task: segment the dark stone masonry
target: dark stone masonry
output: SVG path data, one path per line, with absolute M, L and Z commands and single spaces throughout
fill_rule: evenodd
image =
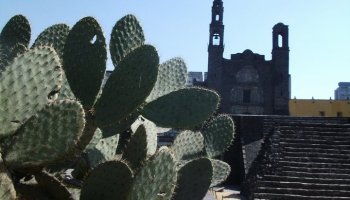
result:
M 231 165 L 231 173 L 225 184 L 230 185 L 237 185 L 241 187 L 241 194 L 248 199 L 280 199 L 287 200 L 306 199 L 310 200 L 329 199 L 350 199 L 350 118 L 342 117 L 289 117 L 290 82 L 289 63 L 288 27 L 280 22 L 272 28 L 272 60 L 266 60 L 264 55 L 257 54 L 248 49 L 241 53 L 231 54 L 231 59 L 223 58 L 224 44 L 223 4 L 222 0 L 213 0 L 208 51 L 208 69 L 207 80 L 200 84 L 217 91 L 221 97 L 220 113 L 230 113 L 235 123 L 235 129 L 236 133 L 234 142 L 221 158 Z
M 305 199 L 313 200 L 324 199 L 350 199 L 350 126 L 348 118 L 318 118 L 272 117 L 264 117 L 264 130 L 258 154 L 254 151 L 246 149 L 247 144 L 243 145 L 243 154 L 254 154 L 255 159 L 247 165 L 247 156 L 243 156 L 245 168 L 245 175 L 242 187 L 242 193 L 249 199 Z
M 288 36 L 288 26 L 281 23 L 276 24 L 273 28 L 272 37 L 273 43 L 272 56 L 272 60 L 265 60 L 265 56 L 254 53 L 250 50 L 246 50 L 242 53 L 232 54 L 230 59 L 223 58 L 224 46 L 224 34 L 223 13 L 224 9 L 222 0 L 214 0 L 212 8 L 212 20 L 210 24 L 210 31 L 208 51 L 208 77 L 205 85 L 209 88 L 216 90 L 222 97 L 220 112 L 235 114 L 261 114 L 268 115 L 272 114 L 283 115 L 289 115 L 288 102 L 290 95 L 289 55 Z

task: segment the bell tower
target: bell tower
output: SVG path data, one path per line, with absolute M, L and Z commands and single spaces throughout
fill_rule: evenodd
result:
M 272 61 L 274 65 L 275 69 L 274 80 L 274 114 L 285 115 L 289 115 L 289 108 L 288 104 L 290 97 L 290 84 L 289 63 L 288 26 L 281 23 L 277 23 L 273 28 L 273 32 L 272 38 L 273 42 L 272 57 Z
M 223 42 L 224 38 L 223 12 L 224 11 L 223 4 L 222 0 L 214 0 L 212 8 L 212 16 L 210 26 L 209 36 L 208 55 L 208 87 L 219 90 L 219 85 L 221 74 L 220 66 L 223 58 L 224 44 Z

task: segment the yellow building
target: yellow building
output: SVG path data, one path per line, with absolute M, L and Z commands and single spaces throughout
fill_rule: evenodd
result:
M 325 100 L 309 99 L 311 100 L 303 99 L 293 99 L 289 100 L 289 108 L 290 116 L 302 116 L 315 117 L 319 116 L 332 117 L 350 117 L 350 100 Z

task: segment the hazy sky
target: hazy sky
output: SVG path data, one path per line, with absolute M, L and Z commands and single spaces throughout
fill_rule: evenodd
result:
M 247 48 L 256 53 L 263 54 L 267 60 L 271 60 L 272 40 L 272 27 L 280 21 L 289 26 L 290 66 L 290 72 L 292 79 L 292 97 L 308 99 L 312 98 L 323 99 L 334 98 L 334 92 L 339 81 L 350 81 L 350 0 L 224 0 L 225 50 L 224 57 L 229 58 L 231 54 L 243 52 Z M 26 16 L 32 25 L 32 43 L 40 32 L 49 26 L 58 23 L 66 23 L 71 27 L 80 19 L 87 16 L 93 16 L 100 22 L 108 42 L 111 30 L 117 20 L 129 13 L 136 15 L 143 26 L 146 37 L 146 42 L 153 45 L 158 49 L 161 62 L 176 56 L 183 57 L 187 63 L 189 71 L 207 71 L 207 46 L 209 38 L 209 25 L 211 17 L 212 0 L 98 0 L 0 0 L 0 27 L 2 28 L 13 15 L 22 14 Z M 112 70 L 112 65 L 107 67 Z

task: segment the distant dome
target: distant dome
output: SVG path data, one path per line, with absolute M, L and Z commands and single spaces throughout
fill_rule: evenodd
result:
M 246 49 L 243 53 L 244 54 L 253 54 L 253 53 L 250 49 Z
M 252 60 L 254 57 L 254 53 L 249 49 L 245 50 L 242 54 L 242 58 L 246 60 Z

